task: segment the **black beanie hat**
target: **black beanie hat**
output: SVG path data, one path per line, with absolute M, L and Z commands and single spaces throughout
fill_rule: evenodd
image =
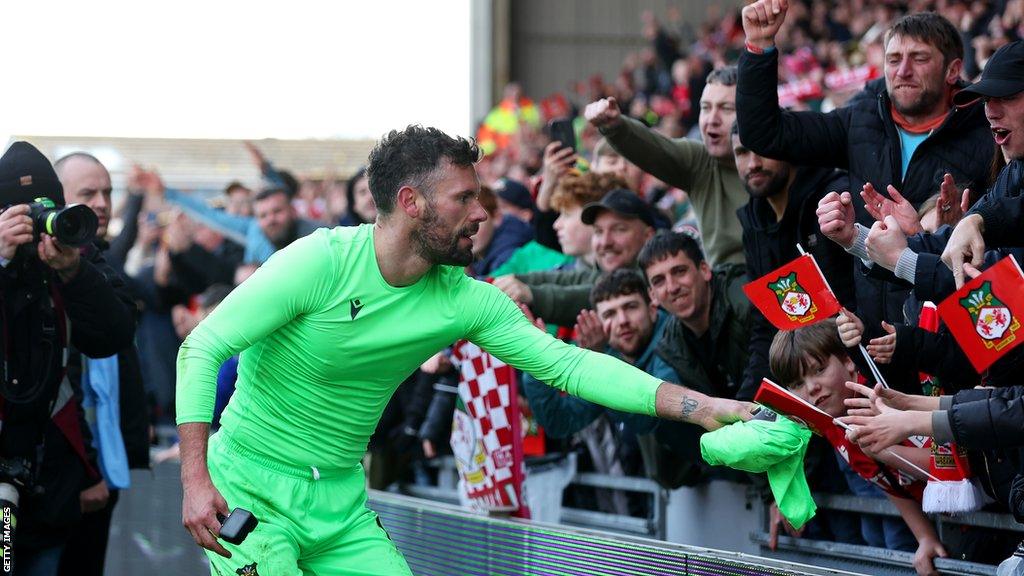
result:
M 49 160 L 35 147 L 25 141 L 19 141 L 12 144 L 0 159 L 0 208 L 17 204 L 27 204 L 40 197 L 47 197 L 59 206 L 63 206 L 65 202 L 62 186 Z

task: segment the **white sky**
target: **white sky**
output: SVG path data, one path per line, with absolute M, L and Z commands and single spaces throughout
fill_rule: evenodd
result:
M 172 2 L 93 0 L 85 1 L 33 1 L 0 4 L 0 71 L 0 146 L 13 134 L 36 135 L 231 138 L 379 137 L 384 131 L 416 122 L 466 136 L 470 129 L 470 29 L 469 0 L 418 1 L 414 0 L 289 1 L 183 0 Z

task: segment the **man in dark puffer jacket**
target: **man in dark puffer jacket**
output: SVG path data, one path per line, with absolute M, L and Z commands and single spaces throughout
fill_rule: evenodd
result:
M 944 174 L 949 173 L 959 185 L 977 188 L 985 185 L 992 157 L 991 134 L 981 106 L 975 104 L 961 107 L 952 105 L 952 96 L 960 89 L 963 46 L 958 30 L 946 20 L 933 13 L 910 14 L 896 21 L 886 34 L 885 79 L 871 82 L 848 106 L 826 113 L 782 111 L 777 105 L 778 55 L 773 39 L 785 17 L 785 1 L 780 12 L 773 15 L 771 1 L 760 0 L 742 10 L 747 49 L 740 57 L 737 93 L 737 119 L 743 144 L 760 155 L 806 165 L 848 169 L 858 229 L 874 223 L 857 191 L 869 183 L 879 192 L 892 184 L 915 208 L 938 191 Z M 899 321 L 907 288 L 864 276 L 862 263 L 857 263 L 856 283 L 857 314 L 864 320 L 868 339 L 881 335 L 880 320 Z M 841 239 L 844 247 L 851 248 L 867 233 Z M 839 203 L 839 199 L 830 195 L 823 200 Z

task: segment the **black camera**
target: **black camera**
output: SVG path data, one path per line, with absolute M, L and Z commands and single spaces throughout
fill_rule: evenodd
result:
M 34 234 L 37 242 L 42 233 L 49 234 L 62 244 L 72 247 L 79 247 L 89 244 L 95 237 L 98 227 L 98 218 L 91 208 L 82 204 L 75 204 L 59 208 L 51 199 L 44 197 L 39 197 L 29 204 L 30 210 L 30 216 L 33 222 Z
M 94 240 L 98 225 L 98 218 L 88 206 L 82 205 L 65 206 L 65 199 L 62 186 L 57 175 L 49 161 L 38 149 L 26 142 L 14 142 L 0 159 L 0 204 L 3 208 L 23 204 L 29 204 L 35 242 L 39 241 L 41 234 L 49 234 L 62 244 L 73 247 L 81 247 Z

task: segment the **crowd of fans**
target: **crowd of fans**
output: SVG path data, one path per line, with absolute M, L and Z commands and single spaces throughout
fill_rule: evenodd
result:
M 537 103 L 512 84 L 479 128 L 481 203 L 490 217 L 474 238 L 475 260 L 466 273 L 493 283 L 521 305 L 540 327 L 585 347 L 614 355 L 659 377 L 714 396 L 751 400 L 762 378 L 770 377 L 838 418 L 852 406 L 876 456 L 884 447 L 876 431 L 892 410 L 937 411 L 927 434 L 961 443 L 993 510 L 1011 511 L 1024 521 L 1019 445 L 1022 427 L 1020 397 L 1011 395 L 1021 354 L 1012 352 L 979 377 L 946 331 L 925 335 L 916 326 L 922 303 L 950 295 L 967 272 L 946 267 L 939 255 L 964 246 L 960 223 L 984 222 L 989 253 L 969 255 L 977 265 L 1017 251 L 1020 221 L 1006 223 L 1021 192 L 1021 90 L 972 103 L 964 86 L 977 78 L 999 48 L 1019 78 L 1024 78 L 1024 0 L 981 2 L 797 1 L 763 0 L 741 11 L 710 6 L 704 23 L 693 27 L 677 10 L 640 17 L 649 46 L 627 57 L 614 80 L 593 77 Z M 156 170 L 133 168 L 123 203 L 111 212 L 109 201 L 94 206 L 104 224 L 112 218 L 106 260 L 124 276 L 140 311 L 136 340 L 152 423 L 173 424 L 176 355 L 182 340 L 225 296 L 278 250 L 318 227 L 372 223 L 377 216 L 364 170 L 344 181 L 298 178 L 248 146 L 264 177 L 259 188 L 233 183 L 212 201 L 165 187 Z M 520 401 L 532 430 L 545 430 L 544 454 L 578 451 L 586 464 L 601 472 L 650 476 L 669 489 L 719 478 L 764 481 L 703 461 L 698 427 L 616 412 L 565 396 L 524 373 Z M 873 480 L 815 437 L 802 465 L 814 491 L 892 498 L 903 518 L 878 519 L 851 513 L 823 513 L 790 534 L 914 551 L 918 573 L 931 574 L 937 555 L 994 563 L 1011 555 L 1021 536 L 966 526 L 940 543 L 912 487 L 923 479 L 885 456 Z M 459 374 L 443 350 L 400 385 L 368 447 L 370 484 L 384 489 L 397 481 L 431 483 L 431 469 L 423 464 L 446 450 Z M 797 257 L 797 243 L 813 254 L 845 308 L 838 320 L 779 334 L 744 296 L 742 285 Z M 578 491 L 574 504 L 625 514 L 644 514 L 647 503 L 614 494 L 609 499 Z M 980 400 L 988 406 L 998 397 L 1007 405 L 984 413 L 1017 431 L 996 441 L 970 430 Z M 871 371 L 856 349 L 864 343 L 894 391 L 844 387 L 846 381 L 872 382 Z M 217 413 L 229 400 L 236 376 L 237 356 L 222 367 L 218 380 Z M 575 134 L 568 142 L 554 139 L 545 125 L 559 118 L 571 118 Z M 930 402 L 917 374 L 927 370 L 950 397 Z M 905 456 L 927 468 L 927 450 L 916 449 Z M 100 164 L 83 153 L 76 161 Z M 975 392 L 980 383 L 998 391 Z

